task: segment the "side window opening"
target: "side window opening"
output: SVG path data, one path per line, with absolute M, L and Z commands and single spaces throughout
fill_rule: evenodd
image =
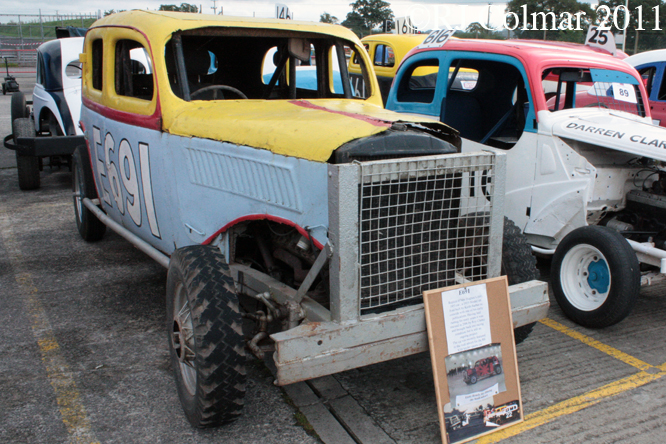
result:
M 353 55 L 352 64 L 354 65 L 358 65 L 360 64 L 360 60 L 356 51 L 354 51 Z M 369 50 L 369 46 L 368 44 L 364 44 L 363 46 L 366 52 Z
M 75 79 L 80 79 L 82 76 L 82 64 L 77 60 L 73 60 L 67 64 L 65 70 L 65 74 L 68 78 Z
M 620 71 L 571 67 L 558 67 L 545 70 L 542 75 L 542 82 L 547 102 L 547 110 L 556 111 L 574 108 L 597 108 L 617 110 L 640 116 L 645 116 L 645 109 L 637 80 L 632 76 Z
M 650 66 L 641 69 L 639 71 L 649 98 L 653 94 L 651 93 L 656 72 L 656 66 Z M 666 100 L 666 97 L 662 98 L 659 100 Z M 659 96 L 662 97 L 661 90 Z
M 398 102 L 407 102 L 432 103 L 434 99 L 439 67 L 439 59 L 428 59 L 417 62 L 410 66 L 401 78 L 400 84 L 398 86 L 397 94 L 396 98 Z
M 666 76 L 662 75 L 662 79 L 658 95 L 657 100 L 664 101 L 666 101 Z
M 92 87 L 97 90 L 102 90 L 103 82 L 103 39 L 98 39 L 92 42 Z
M 382 67 L 393 67 L 395 64 L 395 55 L 393 49 L 389 45 L 380 44 L 375 47 L 374 65 Z
M 124 39 L 126 40 L 120 40 L 116 43 L 115 58 L 115 91 L 119 95 L 137 98 L 144 100 L 151 100 L 153 96 L 153 89 L 152 64 L 148 53 L 142 45 L 136 41 Z
M 39 85 L 45 86 L 45 70 L 43 56 L 40 52 L 37 52 L 37 58 L 36 81 Z
M 508 63 L 483 60 L 469 60 L 460 59 L 452 61 L 446 95 L 441 105 L 440 120 L 459 130 L 463 138 L 502 149 L 508 149 L 515 145 L 525 129 L 526 117 L 530 105 L 522 74 L 516 67 Z
M 351 55 L 352 50 L 348 45 L 341 46 L 344 57 L 339 56 L 340 52 L 335 44 L 329 48 L 329 63 L 330 67 L 329 72 L 329 77 L 331 81 L 329 85 L 329 91 L 336 95 L 343 97 L 345 94 L 345 87 L 343 77 L 347 71 L 346 67 L 348 66 L 348 55 Z M 347 72 L 347 88 L 351 96 L 360 97 L 357 95 L 359 91 L 353 90 L 352 91 L 350 78 Z

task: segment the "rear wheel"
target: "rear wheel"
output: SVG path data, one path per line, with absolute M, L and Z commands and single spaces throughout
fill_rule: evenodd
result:
M 96 241 L 101 239 L 105 233 L 106 229 L 106 225 L 99 220 L 83 203 L 84 198 L 92 199 L 96 197 L 96 191 L 90 164 L 88 151 L 85 145 L 81 145 L 76 148 L 72 157 L 72 182 L 74 206 L 78 231 L 84 240 L 90 242 Z
M 19 187 L 22 190 L 31 190 L 40 188 L 40 180 L 39 157 L 27 156 L 20 155 L 17 151 L 16 155 Z M 17 118 L 12 123 L 12 127 L 14 138 L 14 143 L 18 144 L 17 140 L 21 137 L 36 137 L 35 129 L 30 118 Z
M 169 348 L 179 396 L 185 415 L 194 427 L 212 427 L 233 421 L 241 415 L 245 390 L 245 357 L 241 315 L 233 281 L 229 274 L 229 269 L 219 249 L 209 246 L 196 245 L 182 248 L 175 251 L 170 260 L 167 283 L 167 328 L 169 335 Z
M 16 92 L 12 94 L 11 101 L 11 121 L 21 118 L 29 117 L 29 112 L 26 101 L 24 93 L 20 92 Z
M 609 326 L 619 322 L 629 314 L 635 303 L 640 291 L 640 272 L 638 260 L 634 251 L 624 237 L 616 231 L 602 226 L 585 226 L 577 229 L 568 234 L 559 244 L 553 258 L 551 271 L 553 292 L 558 303 L 565 314 L 576 323 L 587 327 L 600 328 Z

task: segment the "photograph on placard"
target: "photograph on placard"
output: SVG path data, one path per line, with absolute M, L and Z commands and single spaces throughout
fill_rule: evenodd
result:
M 506 391 L 506 386 L 502 363 L 501 347 L 498 342 L 487 346 L 450 355 L 445 358 L 450 401 L 454 409 L 467 408 L 471 405 L 477 405 L 478 401 Z
M 468 442 L 523 420 L 519 379 L 507 278 L 503 276 L 424 292 L 424 304 L 442 440 L 443 444 Z
M 515 400 L 498 406 L 494 405 L 494 398 L 491 396 L 475 403 L 476 407 L 470 406 L 466 408 L 452 408 L 451 403 L 447 403 L 444 407 L 444 416 L 446 433 L 450 444 L 467 441 L 473 438 L 482 435 L 502 426 L 521 420 L 519 400 Z

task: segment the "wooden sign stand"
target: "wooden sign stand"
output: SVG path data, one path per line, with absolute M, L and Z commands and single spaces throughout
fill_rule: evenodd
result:
M 507 279 L 504 276 L 425 292 L 424 298 L 428 335 L 442 439 L 445 444 L 466 442 L 523 420 L 522 405 Z

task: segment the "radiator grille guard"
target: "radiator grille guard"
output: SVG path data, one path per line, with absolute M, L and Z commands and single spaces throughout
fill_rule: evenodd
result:
M 491 213 L 494 191 L 493 178 L 495 155 L 488 153 L 469 155 L 424 157 L 398 161 L 362 162 L 359 189 L 359 304 L 360 314 L 376 313 L 421 302 L 423 291 L 456 284 L 468 280 L 472 281 L 486 278 Z

